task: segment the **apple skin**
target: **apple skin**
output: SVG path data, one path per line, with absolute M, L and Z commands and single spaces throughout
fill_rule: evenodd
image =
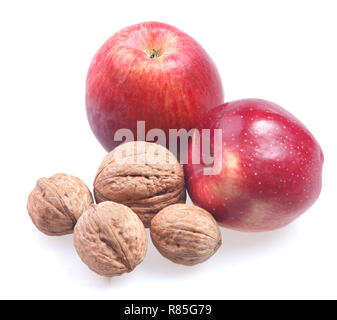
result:
M 156 128 L 164 130 L 167 138 L 169 129 L 178 129 L 183 128 L 188 130 L 195 127 L 208 110 L 224 102 L 224 97 L 221 79 L 214 63 L 201 46 L 193 39 L 183 32 L 172 26 L 157 22 L 145 22 L 122 29 L 107 40 L 94 56 L 88 71 L 86 83 L 86 107 L 87 117 L 92 130 L 99 141 L 108 152 L 122 142 L 114 141 L 114 137 L 116 130 L 124 128 L 129 129 L 133 132 L 135 139 L 144 140 L 145 138 L 136 136 L 136 127 L 137 121 L 145 121 L 146 133 L 150 130 Z M 158 57 L 150 57 L 157 54 Z
M 302 123 L 284 109 L 274 103 L 258 99 L 246 99 L 226 103 L 215 108 L 206 114 L 199 127 L 205 129 L 222 129 L 222 162 L 212 164 L 222 169 L 218 175 L 203 175 L 204 163 L 192 164 L 191 157 L 193 150 L 193 139 L 189 142 L 187 163 L 184 168 L 188 192 L 193 202 L 211 213 L 222 226 L 238 230 L 251 232 L 272 230 L 285 226 L 298 217 L 314 203 L 320 194 L 322 181 L 322 168 L 324 160 L 322 151 L 318 143 L 313 136 Z M 214 149 L 214 141 L 212 133 L 210 149 Z

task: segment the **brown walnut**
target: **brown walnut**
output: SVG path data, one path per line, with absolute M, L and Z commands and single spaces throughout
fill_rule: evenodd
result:
M 83 181 L 76 177 L 66 174 L 61 173 L 53 175 L 49 178 L 42 178 L 37 181 L 36 186 L 30 194 L 28 198 L 27 207 L 28 212 L 33 222 L 40 231 L 48 235 L 55 236 L 63 235 L 72 233 L 75 225 L 81 214 L 94 202 L 90 191 Z
M 196 206 L 184 204 L 177 204 L 166 207 L 162 210 L 152 219 L 150 232 L 153 243 L 163 256 L 176 263 L 191 266 L 205 261 L 213 255 L 221 245 L 221 234 L 217 223 L 210 213 Z
M 112 201 L 124 204 L 132 209 L 140 218 L 146 227 L 149 227 L 151 220 L 157 212 L 171 204 L 180 203 L 185 203 L 186 198 L 186 194 L 183 169 L 175 157 L 170 151 L 158 144 L 139 141 L 122 144 L 107 155 L 103 161 L 99 169 L 94 182 L 94 195 L 97 203 L 104 201 Z
M 77 252 L 82 260 L 90 269 L 103 276 L 109 277 L 116 276 L 132 271 L 136 266 L 142 262 L 145 256 L 147 248 L 147 238 L 144 225 L 135 213 L 129 208 L 121 204 L 110 202 L 103 202 L 97 205 L 92 205 L 80 218 L 74 229 L 74 245 Z

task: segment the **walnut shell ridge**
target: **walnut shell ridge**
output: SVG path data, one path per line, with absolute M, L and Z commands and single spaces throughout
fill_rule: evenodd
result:
M 29 195 L 27 205 L 28 212 L 34 224 L 39 230 L 47 235 L 58 236 L 72 233 L 75 225 L 80 216 L 93 202 L 93 198 L 91 192 L 83 181 L 77 177 L 68 174 L 60 173 L 54 175 L 49 178 L 42 178 L 37 181 L 36 186 Z
M 153 243 L 162 255 L 172 261 L 179 264 L 190 266 L 203 262 L 210 258 L 222 244 L 221 233 L 218 225 L 212 215 L 203 209 L 196 206 L 185 204 L 177 204 L 166 207 L 162 210 L 152 219 L 150 232 Z
M 84 263 L 92 270 L 100 275 L 108 277 L 117 276 L 133 270 L 136 266 L 142 262 L 146 254 L 147 248 L 147 238 L 144 225 L 135 213 L 129 208 L 121 204 L 110 202 L 103 202 L 97 205 L 92 205 L 80 218 L 74 229 L 74 245 L 77 252 Z
M 184 180 L 184 173 L 182 167 L 172 153 L 167 149 L 158 144 L 139 141 L 125 143 L 119 146 L 112 151 L 106 156 L 98 170 L 94 183 L 94 195 L 97 203 L 104 201 L 112 201 L 124 204 L 132 209 L 140 218 L 146 227 L 150 227 L 150 222 L 154 215 L 167 206 L 176 203 L 185 203 L 186 199 L 186 192 Z

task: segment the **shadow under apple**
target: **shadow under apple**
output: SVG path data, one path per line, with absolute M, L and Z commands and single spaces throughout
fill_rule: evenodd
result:
M 221 228 L 222 236 L 222 245 L 217 253 L 218 259 L 225 261 L 233 260 L 237 256 L 257 254 L 261 253 L 268 254 L 268 250 L 274 252 L 294 239 L 298 234 L 298 225 L 296 221 L 295 223 L 274 231 L 258 232 L 242 232 L 224 228 Z

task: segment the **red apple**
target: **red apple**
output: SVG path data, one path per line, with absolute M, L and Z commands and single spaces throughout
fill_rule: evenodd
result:
M 206 114 L 199 127 L 203 129 L 211 129 L 211 142 L 210 149 L 214 149 L 213 129 L 222 129 L 219 144 L 223 143 L 221 157 L 214 157 L 214 166 L 220 169 L 216 175 L 204 175 L 204 169 L 207 165 L 202 161 L 198 164 L 192 164 L 192 153 L 197 144 L 192 140 L 190 141 L 188 151 L 188 162 L 184 167 L 188 191 L 193 202 L 212 213 L 219 223 L 223 226 L 243 231 L 263 231 L 276 229 L 285 226 L 298 217 L 314 203 L 320 194 L 322 173 L 323 155 L 321 148 L 313 136 L 299 120 L 276 104 L 264 100 L 254 99 L 246 99 L 223 104 L 213 109 Z M 202 150 L 198 155 L 202 157 Z
M 86 84 L 86 108 L 88 120 L 95 135 L 104 148 L 109 151 L 122 142 L 114 141 L 114 136 L 117 130 L 123 128 L 130 129 L 136 138 L 136 127 L 137 121 L 145 120 L 146 132 L 154 128 L 162 129 L 168 138 L 168 130 L 184 128 L 188 130 L 195 127 L 207 111 L 223 102 L 223 92 L 221 80 L 215 65 L 201 46 L 188 35 L 174 27 L 166 24 L 155 22 L 146 22 L 122 29 L 106 41 L 93 58 L 88 72 Z M 146 137 L 138 137 L 139 141 Z

